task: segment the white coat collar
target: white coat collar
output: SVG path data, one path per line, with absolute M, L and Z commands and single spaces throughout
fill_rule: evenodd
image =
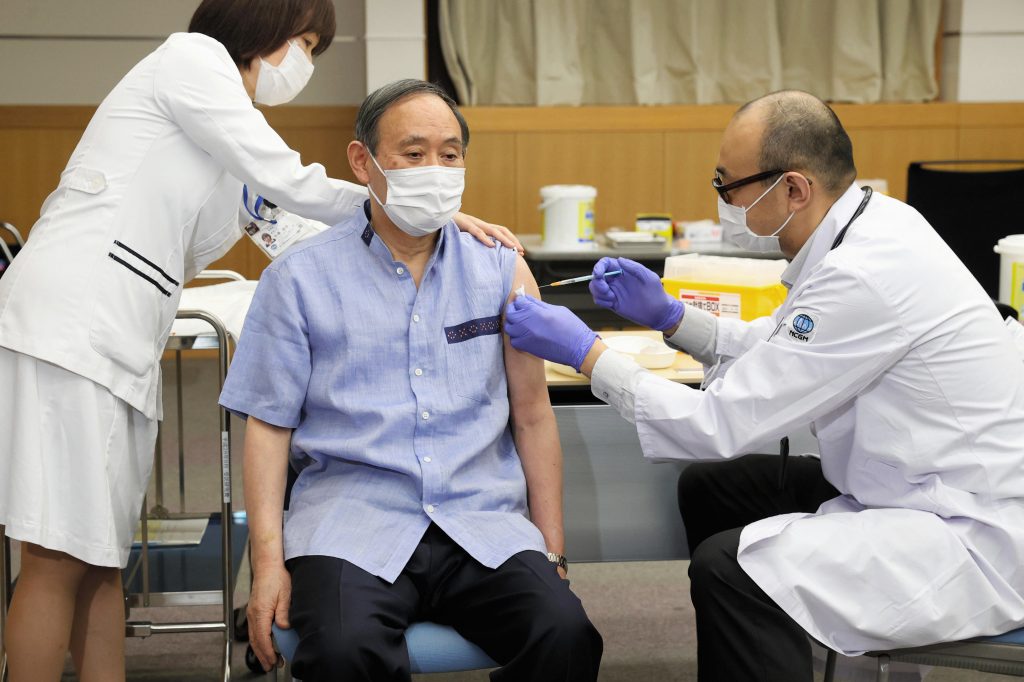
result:
M 834 203 L 802 248 L 781 275 L 782 284 L 791 290 L 829 252 L 838 233 L 848 222 L 856 211 L 863 197 L 863 190 L 854 182 Z

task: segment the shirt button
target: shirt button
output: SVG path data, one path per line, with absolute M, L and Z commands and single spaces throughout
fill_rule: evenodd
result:
M 421 414 L 422 419 L 424 420 L 428 420 L 430 416 L 429 412 L 424 410 Z
M 429 513 L 433 513 L 435 510 L 435 506 L 433 505 L 429 505 L 426 507 L 426 511 Z
M 405 270 L 403 269 L 405 268 L 399 267 L 396 270 L 397 274 L 400 275 L 404 274 Z
M 414 314 L 413 317 L 413 321 L 418 323 L 420 321 L 420 317 L 418 314 Z
M 426 463 L 430 463 L 432 460 L 432 458 L 428 456 L 427 456 L 423 458 L 423 461 Z
M 423 374 L 423 370 L 419 368 L 417 368 L 414 370 L 414 374 L 417 376 L 422 376 Z

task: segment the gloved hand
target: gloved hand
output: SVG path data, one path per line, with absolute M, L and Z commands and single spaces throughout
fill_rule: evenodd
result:
M 505 319 L 505 332 L 509 335 L 512 346 L 517 349 L 554 362 L 570 366 L 579 371 L 585 357 L 597 339 L 597 334 L 587 327 L 578 317 L 565 307 L 552 305 L 527 295 L 520 295 L 507 305 Z
M 681 320 L 685 310 L 683 304 L 666 293 L 658 275 L 631 259 L 603 257 L 595 266 L 589 288 L 595 303 L 639 324 L 658 331 L 668 331 Z M 605 279 L 604 273 L 621 269 L 622 274 Z

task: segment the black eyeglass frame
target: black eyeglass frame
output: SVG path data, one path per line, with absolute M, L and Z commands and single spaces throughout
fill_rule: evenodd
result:
M 721 180 L 717 177 L 713 178 L 711 182 L 713 187 L 725 202 L 729 204 L 728 192 L 751 183 L 766 179 L 776 175 L 783 174 L 790 171 L 778 169 L 759 173 L 735 181 L 727 184 L 721 184 Z

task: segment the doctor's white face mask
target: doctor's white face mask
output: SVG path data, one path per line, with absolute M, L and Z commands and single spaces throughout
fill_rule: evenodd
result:
M 260 67 L 256 82 L 254 101 L 269 106 L 274 106 L 286 103 L 295 98 L 307 84 L 313 74 L 314 66 L 297 42 L 289 40 L 289 48 L 280 64 L 275 66 L 260 58 Z
M 765 253 L 773 253 L 781 251 L 779 240 L 778 236 L 796 213 L 791 213 L 784 223 L 769 236 L 758 235 L 749 229 L 746 220 L 747 212 L 753 207 L 779 184 L 785 176 L 781 176 L 752 203 L 746 207 L 732 205 L 727 203 L 719 196 L 718 201 L 719 220 L 723 231 L 723 236 L 738 247 L 747 251 Z
M 383 203 L 368 184 L 368 190 L 394 224 L 410 236 L 417 237 L 427 236 L 437 231 L 447 224 L 460 209 L 464 185 L 465 167 L 432 166 L 387 170 L 382 169 L 372 153 L 370 158 L 385 177 L 387 185 L 387 201 Z

